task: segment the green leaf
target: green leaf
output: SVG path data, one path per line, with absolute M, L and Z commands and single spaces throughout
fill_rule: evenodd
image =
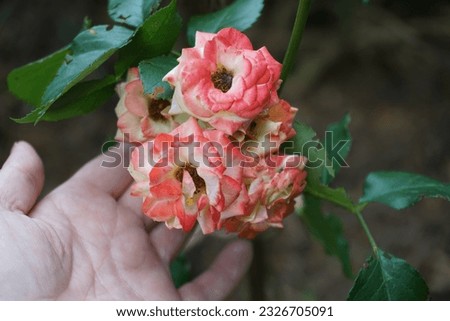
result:
M 169 5 L 156 12 L 144 21 L 144 22 L 136 31 L 130 43 L 119 51 L 119 60 L 115 67 L 117 76 L 122 75 L 129 67 L 138 65 L 143 60 L 169 53 L 178 37 L 181 27 L 181 18 L 176 10 L 176 0 L 173 0 Z
M 322 211 L 319 199 L 310 195 L 304 195 L 304 206 L 298 215 L 311 233 L 322 245 L 328 255 L 336 256 L 341 262 L 343 273 L 350 278 L 353 276 L 349 252 L 349 248 L 348 243 L 343 233 L 342 221 L 336 215 L 325 215 Z
M 329 176 L 334 177 L 335 175 L 333 167 L 330 160 L 328 159 L 326 151 L 321 142 L 318 142 L 316 148 L 311 149 L 304 155 L 308 158 L 307 167 L 308 174 L 307 181 L 314 184 L 319 184 L 322 176 L 324 172 L 327 172 Z
M 343 188 L 333 188 L 320 184 L 310 184 L 308 183 L 305 189 L 305 193 L 307 193 L 319 198 L 326 200 L 342 207 L 343 208 L 348 210 L 353 213 L 359 212 L 361 207 L 365 205 L 355 205 L 351 199 Z
M 108 0 L 108 12 L 111 18 L 115 21 L 119 23 L 124 23 L 134 27 L 140 26 L 143 22 L 150 14 L 159 4 L 161 0 Z
M 348 296 L 348 300 L 363 301 L 369 300 L 376 301 L 424 300 L 428 299 L 429 290 L 424 280 L 416 270 L 404 260 L 396 257 L 377 248 L 377 253 L 372 255 L 366 262 L 360 271 L 354 284 Z
M 308 143 L 313 142 L 312 146 L 317 146 L 318 142 L 316 138 L 316 132 L 312 128 L 305 124 L 295 121 L 293 126 L 296 131 L 296 136 L 293 137 L 292 141 L 293 145 L 292 147 L 294 153 L 301 153 L 303 156 L 307 151 Z
M 308 176 L 307 180 L 313 184 L 320 184 L 321 177 L 325 169 L 330 176 L 334 177 L 334 170 L 327 156 L 326 151 L 323 145 L 316 137 L 315 131 L 310 127 L 305 124 L 300 123 L 296 121 L 293 126 L 296 131 L 296 136 L 292 139 L 293 145 L 292 151 L 295 153 L 300 153 L 308 158 L 308 162 L 306 166 L 308 172 Z
M 71 55 L 67 55 L 65 61 L 58 71 L 56 76 L 47 88 L 44 94 L 40 105 L 45 110 L 57 99 L 77 83 L 89 74 L 96 69 L 120 48 L 126 44 L 132 36 L 133 32 L 126 28 L 118 26 L 108 29 L 108 26 L 96 26 L 77 35 L 70 46 Z
M 15 69 L 8 74 L 7 81 L 9 90 L 17 97 L 34 106 L 40 106 L 41 98 L 46 88 L 50 83 L 63 63 L 69 48 L 64 48 L 44 58 Z
M 257 21 L 264 6 L 264 0 L 237 0 L 230 5 L 230 6 L 218 11 L 204 15 L 197 16 L 193 16 L 188 23 L 187 31 L 188 43 L 193 47 L 195 40 L 195 35 L 196 31 L 215 33 L 226 27 L 232 27 L 242 31 L 248 29 L 253 23 Z
M 143 82 L 144 92 L 150 94 L 157 92 L 156 98 L 163 99 L 167 100 L 172 98 L 173 94 L 173 90 L 170 85 L 166 82 L 161 79 L 178 64 L 176 56 L 172 55 L 166 56 L 160 56 L 150 59 L 142 61 L 139 65 L 140 78 Z
M 191 280 L 191 267 L 185 256 L 181 254 L 174 260 L 173 260 L 170 266 L 171 275 L 176 288 L 180 287 Z
M 13 119 L 19 123 L 35 123 L 40 120 L 51 121 L 56 121 L 66 119 L 85 114 L 93 111 L 107 101 L 114 93 L 114 89 L 116 84 L 116 80 L 114 76 L 109 76 L 103 79 L 86 81 L 77 84 L 73 87 L 64 95 L 53 104 L 51 108 L 45 111 L 39 108 L 35 109 L 24 117 L 19 119 Z
M 342 167 L 348 167 L 348 165 L 345 161 L 345 159 L 348 155 L 351 148 L 351 137 L 349 129 L 349 125 L 351 120 L 350 114 L 346 114 L 341 121 L 331 124 L 327 128 L 325 136 L 325 146 L 326 152 L 328 157 L 331 162 L 335 174 L 336 176 Z M 327 185 L 331 182 L 333 178 L 325 168 L 322 173 L 321 182 L 326 185 Z
M 371 202 L 379 202 L 398 210 L 409 207 L 413 205 L 424 197 L 437 198 L 443 198 L 450 201 L 450 184 L 441 182 L 424 176 L 412 173 L 381 171 L 379 172 L 373 172 L 368 175 L 365 182 L 364 190 L 364 194 L 360 200 L 360 203 Z
M 93 111 L 105 103 L 115 92 L 116 80 L 114 76 L 109 76 L 103 79 L 86 81 L 77 84 L 68 92 L 58 100 L 55 103 L 46 113 L 42 118 L 42 120 L 51 121 L 56 121 L 70 118 L 89 113 Z

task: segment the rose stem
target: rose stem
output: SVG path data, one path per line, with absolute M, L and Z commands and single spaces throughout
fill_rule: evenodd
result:
M 288 75 L 294 63 L 295 57 L 299 47 L 305 27 L 308 15 L 310 10 L 311 0 L 299 0 L 296 16 L 294 24 L 288 46 L 283 61 L 283 66 L 281 74 L 281 78 L 283 81 L 280 87 L 279 91 L 280 93 L 286 81 Z

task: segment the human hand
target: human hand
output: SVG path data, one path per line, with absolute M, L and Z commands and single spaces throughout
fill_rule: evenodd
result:
M 0 251 L 1 255 L 0 270 L 0 299 L 43 300 L 182 300 L 222 300 L 237 284 L 247 269 L 251 259 L 251 249 L 247 241 L 236 241 L 225 248 L 208 270 L 191 282 L 176 290 L 169 271 L 170 261 L 174 258 L 186 239 L 186 234 L 178 230 L 168 230 L 164 224 L 153 223 L 149 227 L 140 211 L 140 200 L 129 196 L 130 176 L 124 167 L 107 168 L 100 166 L 105 156 L 99 156 L 85 165 L 72 177 L 36 204 L 44 182 L 44 173 L 41 159 L 28 143 L 20 142 L 15 144 L 10 156 L 0 171 Z

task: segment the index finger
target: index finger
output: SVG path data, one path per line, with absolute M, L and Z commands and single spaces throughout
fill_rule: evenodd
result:
M 252 248 L 250 242 L 243 240 L 237 240 L 225 247 L 213 263 L 210 268 L 191 282 L 184 285 L 179 290 L 183 300 L 224 300 L 238 284 L 249 268 L 252 258 Z

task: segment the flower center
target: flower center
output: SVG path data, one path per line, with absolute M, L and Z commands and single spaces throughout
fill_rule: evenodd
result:
M 166 119 L 161 113 L 166 107 L 170 105 L 170 102 L 167 100 L 157 99 L 151 98 L 153 97 L 148 97 L 147 102 L 148 112 L 149 118 L 150 118 L 155 121 L 165 121 Z
M 182 182 L 183 178 L 183 174 L 186 169 L 192 178 L 193 181 L 196 188 L 195 192 L 193 193 L 197 194 L 201 192 L 202 191 L 204 191 L 206 184 L 202 177 L 199 176 L 196 168 L 189 164 L 187 164 L 183 167 L 179 167 L 176 172 L 175 175 L 176 179 L 180 182 Z
M 232 84 L 233 77 L 233 73 L 229 71 L 225 68 L 223 67 L 219 67 L 211 76 L 211 80 L 213 83 L 215 88 L 220 90 L 224 93 L 225 93 L 231 88 Z

